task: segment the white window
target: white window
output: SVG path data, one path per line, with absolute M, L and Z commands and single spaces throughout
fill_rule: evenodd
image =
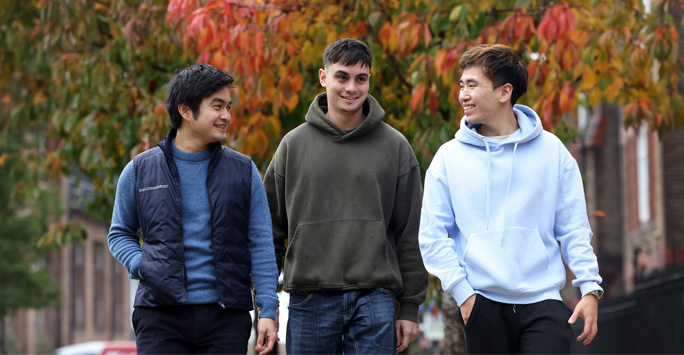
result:
M 649 140 L 648 138 L 649 132 L 647 124 L 643 124 L 639 127 L 636 144 L 637 152 L 637 172 L 638 204 L 638 214 L 640 223 L 645 223 L 650 221 L 650 199 L 649 166 Z

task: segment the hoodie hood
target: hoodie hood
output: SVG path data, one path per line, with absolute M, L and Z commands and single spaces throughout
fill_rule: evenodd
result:
M 522 105 L 514 105 L 513 110 L 518 122 L 520 128 L 506 139 L 502 141 L 499 141 L 485 137 L 479 134 L 476 129 L 481 125 L 477 124 L 469 124 L 465 115 L 460 122 L 460 128 L 455 135 L 455 138 L 464 143 L 481 147 L 485 147 L 485 140 L 491 145 L 524 143 L 534 139 L 542 133 L 543 129 L 539 116 L 529 107 Z
M 317 96 L 311 104 L 305 118 L 307 122 L 315 126 L 332 137 L 337 140 L 345 140 L 364 135 L 375 128 L 381 122 L 385 112 L 380 105 L 377 100 L 368 94 L 362 108 L 363 114 L 367 117 L 360 126 L 349 132 L 342 129 L 336 125 L 325 116 L 328 111 L 327 94 L 323 93 Z
M 485 203 L 485 228 L 489 231 L 491 202 L 492 159 L 492 148 L 512 144 L 513 146 L 506 190 L 504 206 L 504 215 L 503 219 L 505 228 L 507 221 L 507 216 L 510 191 L 511 181 L 515 167 L 515 159 L 518 145 L 522 143 L 528 142 L 537 137 L 541 134 L 543 130 L 540 118 L 531 108 L 523 105 L 514 105 L 513 110 L 518 122 L 520 128 L 504 140 L 500 141 L 480 135 L 476 130 L 479 125 L 472 125 L 468 124 L 465 115 L 461 121 L 460 127 L 455 136 L 456 139 L 464 143 L 478 147 L 480 149 L 484 148 L 487 153 L 487 177 Z M 503 244 L 503 234 L 501 241 Z

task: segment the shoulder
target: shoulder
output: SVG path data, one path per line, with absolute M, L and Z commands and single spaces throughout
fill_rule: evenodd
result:
M 401 144 L 410 144 L 404 134 L 399 131 L 395 128 L 385 122 L 381 122 L 375 129 L 381 134 L 382 134 L 384 138 L 392 140 L 397 142 Z
M 138 164 L 147 160 L 163 154 L 163 152 L 160 147 L 156 147 L 147 150 L 135 156 L 132 161 L 135 163 L 133 164 Z
M 284 136 L 281 143 L 292 144 L 311 135 L 313 133 L 317 132 L 318 128 L 308 122 L 304 122 L 287 133 Z
M 221 147 L 222 151 L 222 155 L 227 158 L 251 165 L 252 161 L 251 157 L 248 156 L 242 153 L 236 151 L 228 147 L 222 145 Z

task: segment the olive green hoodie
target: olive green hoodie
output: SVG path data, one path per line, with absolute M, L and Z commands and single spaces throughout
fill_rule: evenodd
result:
M 417 241 L 422 195 L 419 165 L 407 140 L 402 134 L 382 121 L 384 111 L 373 97 L 368 95 L 363 108 L 366 118 L 360 126 L 349 132 L 341 129 L 324 116 L 327 111 L 327 94 L 321 94 L 311 103 L 304 123 L 285 135 L 267 170 L 264 181 L 271 211 L 276 257 L 279 269 L 284 271 L 284 289 L 288 292 L 340 291 L 381 287 L 393 291 L 400 305 L 398 318 L 418 322 L 418 306 L 424 301 L 427 290 L 427 274 L 422 261 Z

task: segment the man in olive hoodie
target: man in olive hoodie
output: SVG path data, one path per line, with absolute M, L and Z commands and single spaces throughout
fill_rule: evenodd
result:
M 427 273 L 423 265 L 417 240 L 422 194 L 420 169 L 412 149 L 403 135 L 382 121 L 384 111 L 373 97 L 368 95 L 372 54 L 363 42 L 344 38 L 328 45 L 323 56 L 325 68 L 319 70 L 319 79 L 326 92 L 317 96 L 309 107 L 305 122 L 284 137 L 267 170 L 264 181 L 270 206 L 278 268 L 284 272 L 284 290 L 290 293 L 289 316 L 287 328 L 287 352 L 291 354 L 336 353 L 391 353 L 404 350 L 419 334 L 418 307 L 424 301 L 427 290 Z

